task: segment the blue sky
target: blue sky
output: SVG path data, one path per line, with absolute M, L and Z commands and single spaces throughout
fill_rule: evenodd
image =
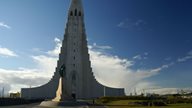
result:
M 191 8 L 192 1 L 188 0 L 83 0 L 85 15 L 86 31 L 88 39 L 89 45 L 97 48 L 91 51 L 99 52 L 110 58 L 118 56 L 118 60 L 125 60 L 132 65 L 127 67 L 134 72 L 141 71 L 148 71 L 159 68 L 161 69 L 155 74 L 141 80 L 134 85 L 138 85 L 143 81 L 153 84 L 145 87 L 150 87 L 152 86 L 166 88 L 189 88 L 192 86 L 191 82 L 192 68 L 191 66 L 192 62 L 192 12 L 192 6 Z M 62 40 L 64 32 L 65 24 L 67 20 L 67 11 L 71 0 L 0 0 L 0 50 L 0 70 L 8 70 L 10 71 L 26 69 L 39 69 L 40 65 L 37 64 L 41 63 L 36 61 L 35 57 L 50 56 L 46 53 L 56 48 L 55 43 L 60 42 L 56 39 Z M 127 76 L 127 81 L 125 81 L 120 83 L 128 83 L 129 80 Z M 95 62 L 92 67 L 98 67 Z M 2 84 L 7 81 L 3 80 L 0 80 Z M 10 90 L 14 89 L 14 86 L 10 86 Z M 98 48 L 102 48 L 105 46 L 104 50 Z M 23 86 L 19 84 L 18 88 Z M 134 88 L 138 86 L 129 87 L 130 88 Z M 9 50 L 8 53 L 5 49 Z M 1 52 L 7 52 L 6 54 Z

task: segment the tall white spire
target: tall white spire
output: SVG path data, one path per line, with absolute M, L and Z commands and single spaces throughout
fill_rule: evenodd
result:
M 36 88 L 22 89 L 22 98 L 37 99 L 53 99 L 54 97 L 54 101 L 61 101 L 75 99 L 90 99 L 100 97 L 104 94 L 107 96 L 124 96 L 124 89 L 120 89 L 107 87 L 101 84 L 96 80 L 91 67 L 90 57 L 88 51 L 85 27 L 84 20 L 84 13 L 83 9 L 82 0 L 71 0 L 71 5 L 69 9 L 68 18 L 65 30 L 64 38 L 61 49 L 61 53 L 59 55 L 59 59 L 57 63 L 56 71 L 54 75 L 50 81 L 46 84 L 42 86 Z M 105 90 L 102 89 L 104 88 Z

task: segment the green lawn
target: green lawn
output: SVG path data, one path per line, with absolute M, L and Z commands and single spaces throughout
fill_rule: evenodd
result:
M 192 104 L 171 104 L 167 106 L 161 106 L 157 107 L 155 106 L 151 107 L 139 106 L 131 106 L 129 105 L 128 107 L 128 103 L 130 102 L 134 102 L 136 100 L 121 100 L 117 101 L 112 101 L 105 104 L 107 106 L 109 107 L 107 108 L 192 108 Z
M 174 105 L 162 106 L 158 106 L 160 107 L 155 106 L 151 107 L 137 106 L 106 106 L 109 108 L 192 108 L 192 104 L 172 104 Z
M 144 100 L 120 100 L 116 101 L 111 101 L 105 104 L 110 105 L 128 105 L 129 102 L 139 102 Z

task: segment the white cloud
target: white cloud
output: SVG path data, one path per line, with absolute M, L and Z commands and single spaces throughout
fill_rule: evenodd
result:
M 116 26 L 120 27 L 124 27 L 125 23 L 126 22 L 121 22 Z
M 145 60 L 149 58 L 146 56 L 150 55 L 146 52 L 145 53 L 137 55 L 133 57 L 133 60 L 140 60 L 144 59 Z
M 144 80 L 155 75 L 158 75 L 160 71 L 167 68 L 173 64 L 171 64 L 163 65 L 157 68 L 145 70 L 141 69 L 135 70 L 131 69 L 131 66 L 134 66 L 133 61 L 127 59 L 123 59 L 116 56 L 106 54 L 106 53 L 101 52 L 98 50 L 94 50 L 90 49 L 89 52 L 90 54 L 93 71 L 96 78 L 99 82 L 105 85 L 112 87 L 121 87 L 126 88 L 126 93 L 129 94 L 132 90 L 134 88 L 140 89 L 145 88 L 147 88 L 155 86 L 156 85 L 150 82 Z
M 151 88 L 145 88 L 141 90 L 137 90 L 138 95 L 139 94 L 143 93 L 146 94 L 150 93 L 153 94 L 154 93 L 163 95 L 168 94 L 175 94 L 180 93 L 178 94 L 187 93 L 191 93 L 192 92 L 192 88 L 166 88 L 158 87 L 155 87 Z
M 147 52 L 144 53 L 145 57 L 146 56 L 150 54 Z
M 147 23 L 143 20 L 140 19 L 136 21 L 134 25 L 137 26 L 139 26 L 145 24 Z
M 44 72 L 39 71 L 41 70 L 35 69 L 26 69 L 24 68 L 22 69 L 11 70 L 7 69 L 0 69 L 0 75 L 1 73 L 0 80 L 1 82 L 7 84 L 7 86 L 9 86 L 12 88 L 7 89 L 6 93 L 7 92 L 11 91 L 13 92 L 20 91 L 21 87 L 38 86 L 45 83 L 50 79 L 48 77 L 47 79 L 47 74 Z
M 32 51 L 37 52 L 41 52 L 41 49 L 39 48 L 33 48 Z
M 161 89 L 157 89 L 151 90 L 151 93 L 154 93 L 152 92 L 159 94 L 165 95 L 166 94 L 177 94 L 178 92 L 178 88 L 159 88 Z
M 56 64 L 58 59 L 59 51 L 55 52 L 53 51 L 57 50 L 55 49 L 52 50 L 47 52 L 53 52 L 55 53 L 51 53 L 47 55 L 48 54 L 44 53 L 46 55 L 31 56 L 32 60 L 33 60 L 36 67 L 34 68 L 28 69 L 30 68 L 20 68 L 20 67 L 17 69 L 4 69 L 0 68 L 0 82 L 2 82 L 2 84 L 8 84 L 6 85 L 10 87 L 9 88 L 5 90 L 8 92 L 15 92 L 20 91 L 21 88 L 29 87 L 31 86 L 33 87 L 42 85 L 48 82 L 52 76 L 55 71 Z M 0 84 L 0 88 L 1 90 L 1 86 Z M 57 41 L 57 39 L 54 40 Z M 57 46 L 59 44 L 55 45 Z M 57 54 L 57 56 L 54 55 Z M 56 48 L 58 47 L 54 47 Z
M 0 97 L 5 96 L 9 93 L 8 92 L 11 88 L 11 86 L 7 83 L 0 80 Z M 4 90 L 4 94 L 3 92 Z
M 190 59 L 192 59 L 192 56 L 185 56 L 187 57 L 180 58 L 179 57 L 178 62 L 184 62 Z
M 14 57 L 18 56 L 16 53 L 7 48 L 4 48 L 0 46 L 0 56 L 7 56 Z
M 31 86 L 33 87 L 42 85 L 48 82 L 52 76 L 55 70 L 56 65 L 57 57 L 46 56 L 44 55 L 40 55 L 38 56 L 32 56 L 32 58 L 37 66 L 38 67 L 30 69 L 26 68 L 20 68 L 13 70 L 5 69 L 1 69 L 0 67 L 0 81 L 5 83 L 9 85 L 11 88 L 7 90 L 13 92 L 20 91 L 21 88 L 23 88 Z
M 126 19 L 122 21 L 116 26 L 122 28 L 127 28 L 131 26 L 132 26 L 131 21 L 128 19 Z
M 187 54 L 190 55 L 192 56 L 192 50 Z
M 91 46 L 88 47 L 92 49 L 96 49 L 99 50 L 97 49 L 104 50 L 108 50 L 113 48 L 110 46 L 104 46 L 98 45 L 95 43 Z
M 190 51 L 186 56 L 178 59 L 177 61 L 180 62 L 184 62 L 189 60 L 192 59 L 192 51 Z
M 134 59 L 141 60 L 142 58 L 142 56 L 141 55 L 137 55 L 132 58 Z
M 126 88 L 126 93 L 129 94 L 133 88 L 137 88 L 138 90 L 155 86 L 155 84 L 148 81 L 146 81 L 146 79 L 155 75 L 158 75 L 160 71 L 169 67 L 171 64 L 164 65 L 160 67 L 157 68 L 144 70 L 142 69 L 134 70 L 130 68 L 134 65 L 132 60 L 126 59 L 121 58 L 117 56 L 108 54 L 106 52 L 99 50 L 102 49 L 110 49 L 108 48 L 99 47 L 97 46 L 99 45 L 96 44 L 89 46 L 90 50 L 89 48 L 90 57 L 94 74 L 97 80 L 101 83 L 108 86 L 113 87 L 121 87 Z M 32 60 L 33 58 L 35 65 L 36 63 L 36 68 L 31 69 L 23 68 L 19 68 L 15 70 L 1 69 L 0 70 L 0 81 L 4 83 L 9 84 L 11 92 L 12 91 L 18 91 L 21 89 L 20 88 L 32 86 L 38 86 L 44 84 L 49 81 L 53 74 L 54 73 L 60 50 L 61 42 L 59 39 L 55 38 L 56 46 L 54 49 L 46 52 L 45 55 L 32 56 Z M 96 49 L 94 48 L 92 47 L 96 47 Z
M 117 23 L 117 27 L 131 29 L 135 29 L 139 30 L 144 29 L 148 29 L 146 26 L 147 24 L 144 20 L 140 19 L 137 20 L 133 19 L 127 19 L 129 18 L 126 19 L 122 21 L 118 24 Z
M 55 68 L 57 64 L 58 57 L 53 57 L 44 55 L 41 55 L 37 56 L 32 56 L 32 57 L 34 61 L 37 65 L 38 66 L 38 70 L 42 72 L 45 72 L 48 77 L 49 75 L 49 77 L 53 75 L 53 73 L 55 70 Z
M 56 44 L 55 48 L 53 48 L 55 49 L 47 52 L 47 53 L 52 56 L 58 56 L 59 52 L 60 54 L 60 49 L 62 45 L 62 44 L 61 40 L 57 38 L 54 39 L 54 40 Z
M 6 24 L 2 22 L 0 22 L 0 27 L 6 28 L 9 29 L 12 28 Z

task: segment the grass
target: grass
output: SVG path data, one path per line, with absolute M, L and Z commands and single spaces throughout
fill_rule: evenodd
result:
M 192 108 L 192 104 L 173 104 L 175 105 L 162 106 L 158 106 L 160 107 L 156 106 L 151 107 L 143 106 L 131 106 L 133 107 L 129 106 L 106 106 L 109 108 Z
M 111 101 L 105 104 L 108 108 L 192 108 L 192 104 L 171 104 L 167 106 L 155 106 L 151 107 L 143 106 L 134 106 L 128 105 L 129 102 L 133 102 L 137 101 L 137 102 L 140 100 L 121 100 L 117 101 Z
M 111 101 L 105 104 L 108 105 L 128 105 L 129 102 L 140 102 L 144 100 L 120 100 L 116 101 Z

